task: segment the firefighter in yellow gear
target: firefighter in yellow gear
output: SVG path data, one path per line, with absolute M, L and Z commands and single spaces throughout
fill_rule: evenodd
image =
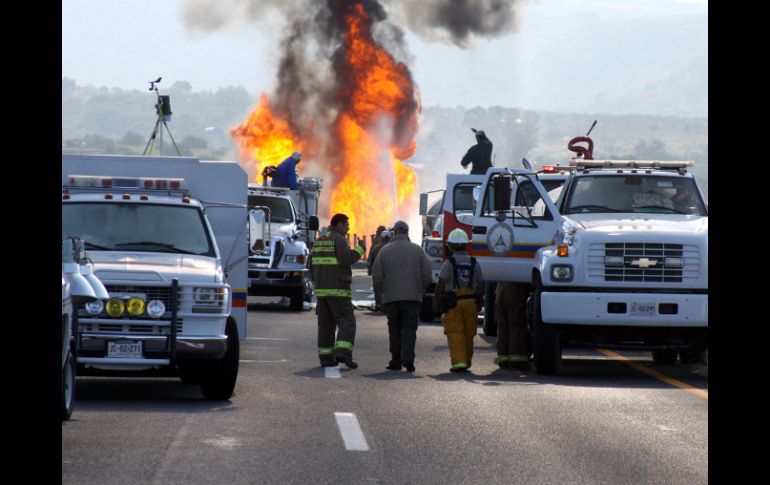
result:
M 447 247 L 452 254 L 444 263 L 441 269 L 433 301 L 434 310 L 443 312 L 442 320 L 449 347 L 451 363 L 450 372 L 466 372 L 472 365 L 473 349 L 473 340 L 477 332 L 477 315 L 480 309 L 484 287 L 482 271 L 474 258 L 468 255 L 467 248 L 470 241 L 466 232 L 458 228 L 450 232 L 447 241 Z
M 356 320 L 353 312 L 351 283 L 352 279 L 351 266 L 364 255 L 364 249 L 360 246 L 351 249 L 346 238 L 349 228 L 349 220 L 345 214 L 337 214 L 332 217 L 328 232 L 314 242 L 309 265 L 317 299 L 316 312 L 318 319 L 318 349 L 320 364 L 325 367 L 343 363 L 353 370 L 359 365 L 352 359 L 356 330 Z

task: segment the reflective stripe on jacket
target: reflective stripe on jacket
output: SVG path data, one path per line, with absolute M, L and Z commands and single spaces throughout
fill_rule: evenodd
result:
M 315 289 L 315 297 L 320 298 L 340 297 L 352 298 L 351 284 L 352 280 L 352 273 L 351 266 L 363 256 L 364 250 L 359 246 L 351 249 L 346 238 L 341 234 L 332 229 L 327 235 L 323 236 L 315 241 L 311 252 L 310 263 L 310 270 Z

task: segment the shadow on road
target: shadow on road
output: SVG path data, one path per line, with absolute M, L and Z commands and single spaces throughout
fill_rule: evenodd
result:
M 238 409 L 229 401 L 205 401 L 198 385 L 184 384 L 179 379 L 167 378 L 115 378 L 93 377 L 78 377 L 76 383 L 76 405 L 78 410 L 156 412 L 180 412 L 180 405 L 184 406 L 184 411 L 193 412 L 229 412 Z

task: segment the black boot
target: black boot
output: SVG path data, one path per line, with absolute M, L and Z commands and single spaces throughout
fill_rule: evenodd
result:
M 412 362 L 406 362 L 405 365 L 406 371 L 409 372 L 414 372 L 415 370 L 414 363 Z
M 323 367 L 336 367 L 338 366 L 338 362 L 333 359 L 325 359 L 320 361 L 320 365 Z
M 399 371 L 402 369 L 402 365 L 400 361 L 391 360 L 388 366 L 386 366 L 386 369 L 390 370 Z
M 348 368 L 352 369 L 356 369 L 358 366 L 357 362 L 353 361 L 352 357 L 346 356 L 335 356 L 335 358 L 336 362 L 340 363 L 344 363 Z

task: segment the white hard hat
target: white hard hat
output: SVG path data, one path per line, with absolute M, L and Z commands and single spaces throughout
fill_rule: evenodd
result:
M 380 236 L 383 238 L 390 238 L 391 236 L 391 235 L 390 231 L 386 230 L 382 230 L 384 231 L 381 231 Z
M 457 228 L 450 232 L 448 237 L 447 242 L 451 244 L 467 244 L 469 241 L 467 234 L 463 229 Z

